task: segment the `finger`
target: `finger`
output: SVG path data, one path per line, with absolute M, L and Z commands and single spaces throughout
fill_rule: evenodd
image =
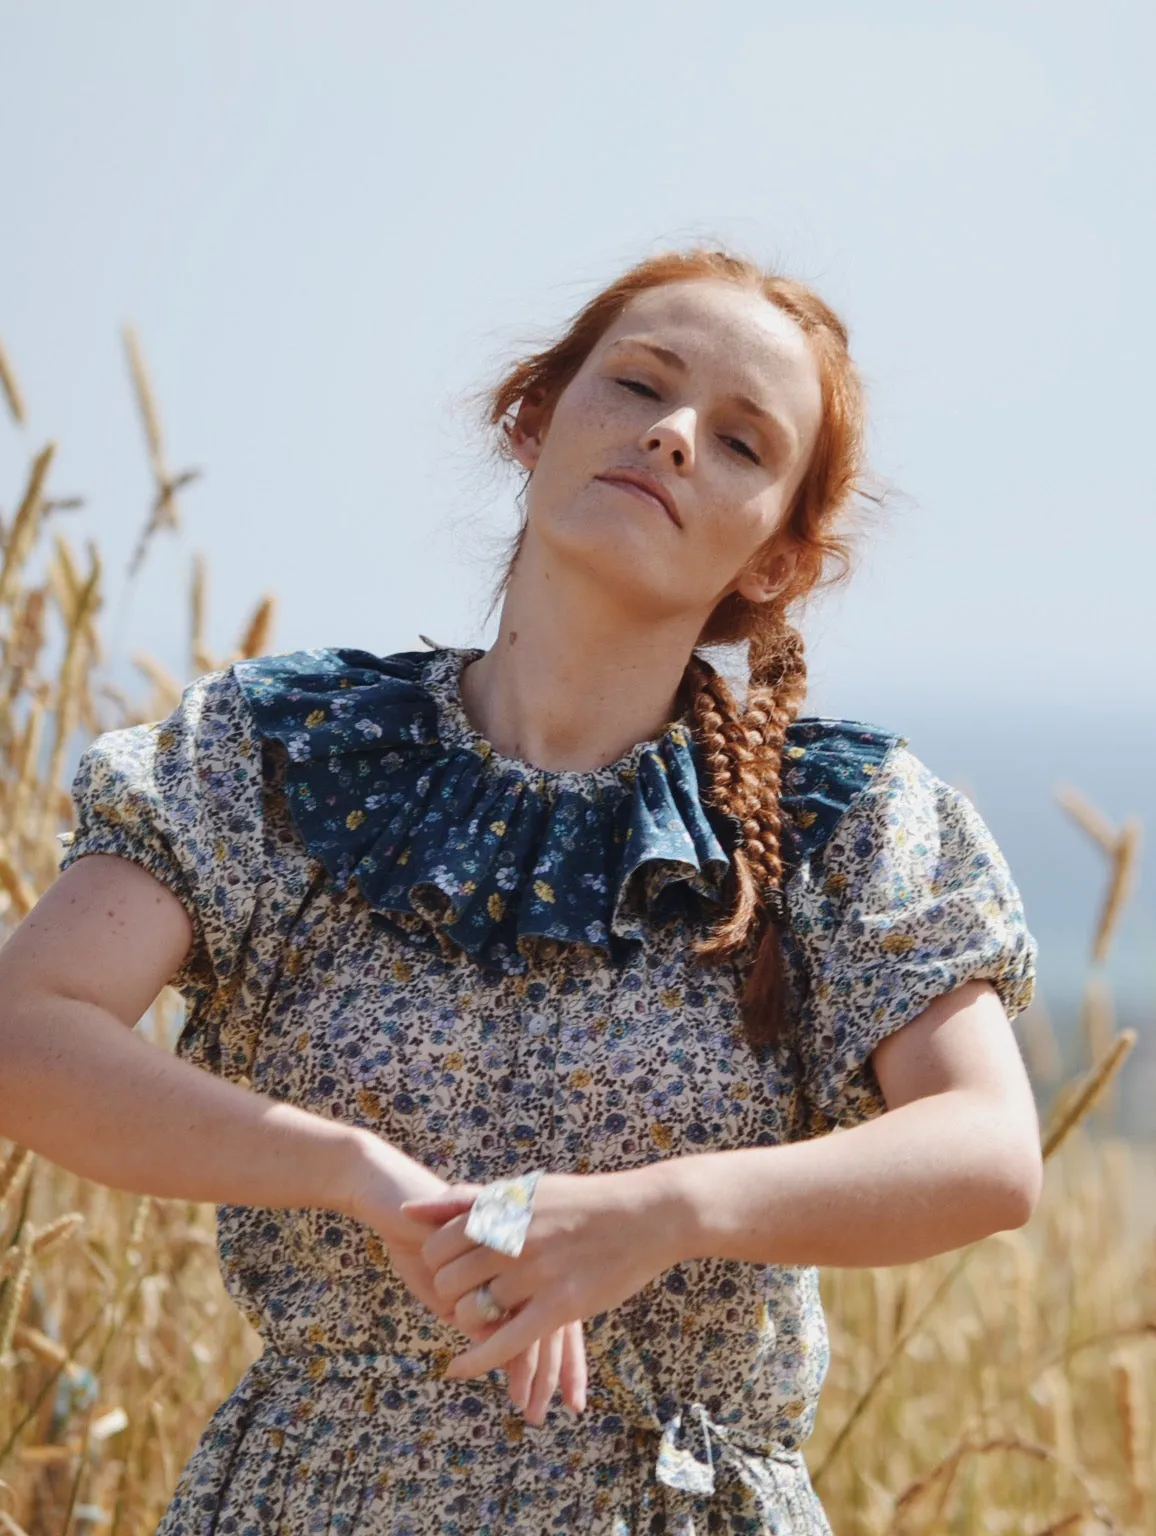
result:
M 531 1393 L 525 1411 L 527 1421 L 539 1426 L 544 1422 L 547 1410 L 557 1387 L 565 1340 L 565 1328 L 558 1328 L 541 1341 L 538 1362 Z
M 454 1304 L 467 1299 L 470 1293 L 485 1283 L 496 1280 L 507 1273 L 516 1262 L 485 1246 L 473 1245 L 464 1254 L 443 1264 L 434 1270 L 433 1281 L 435 1292 Z M 526 1296 L 509 1293 L 513 1280 L 504 1283 L 502 1298 L 495 1297 L 506 1310 L 513 1310 Z
M 431 1270 L 436 1271 L 446 1263 L 479 1246 L 470 1238 L 465 1235 L 466 1216 L 460 1214 L 431 1230 L 421 1243 L 421 1256 Z
M 445 1194 L 441 1196 L 418 1200 L 407 1200 L 402 1202 L 399 1208 L 400 1213 L 412 1219 L 427 1224 L 440 1224 L 465 1211 L 473 1204 L 473 1195 L 459 1195 Z
M 513 1404 L 520 1411 L 524 1411 L 530 1394 L 537 1369 L 540 1350 L 540 1341 L 536 1341 L 530 1347 L 508 1363 L 507 1369 L 508 1381 L 508 1394 Z
M 497 1367 L 503 1366 L 517 1354 L 526 1349 L 555 1326 L 549 1314 L 549 1306 L 539 1297 L 529 1302 L 496 1330 L 490 1338 L 475 1345 L 451 1361 L 443 1374 L 448 1379 L 465 1379 L 475 1377 Z
M 498 1319 L 493 1326 L 501 1326 L 510 1319 L 508 1315 L 516 1313 L 528 1298 L 529 1292 L 519 1287 L 512 1298 L 505 1293 L 510 1287 L 516 1285 L 516 1280 L 507 1279 L 504 1271 L 498 1270 L 491 1264 L 487 1266 L 487 1275 L 496 1285 L 500 1281 L 503 1294 L 498 1296 L 491 1285 L 491 1296 L 508 1316 Z M 463 1331 L 472 1334 L 479 1326 L 489 1321 L 480 1310 L 476 1284 L 463 1291 L 455 1305 L 454 1320 Z
M 559 1384 L 563 1398 L 576 1413 L 585 1411 L 588 1376 L 584 1333 L 581 1320 L 568 1323 L 565 1327 L 565 1340 Z

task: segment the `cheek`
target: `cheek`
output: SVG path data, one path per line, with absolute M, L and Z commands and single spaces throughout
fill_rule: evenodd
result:
M 629 400 L 600 378 L 578 376 L 563 393 L 556 408 L 554 421 L 558 428 L 558 445 L 568 456 L 581 457 L 593 448 L 601 449 L 607 441 L 631 442 L 638 431 L 632 424 L 637 417 L 637 409 L 631 411 Z
M 704 520 L 703 531 L 705 537 L 699 542 L 703 557 L 716 573 L 721 572 L 729 578 L 735 575 L 769 539 L 776 525 L 775 509 L 752 502 L 722 505 L 716 502 L 709 518 Z

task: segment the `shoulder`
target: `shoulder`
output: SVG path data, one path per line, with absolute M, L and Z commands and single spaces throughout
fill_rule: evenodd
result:
M 436 735 L 436 707 L 425 682 L 431 652 L 399 652 L 382 656 L 354 647 L 326 647 L 280 653 L 232 663 L 230 671 L 262 739 L 280 742 L 294 760 L 304 760 L 387 738 L 410 742 L 432 741 Z
M 783 854 L 788 865 L 795 866 L 817 855 L 846 817 L 869 793 L 907 771 L 912 759 L 904 736 L 882 725 L 846 718 L 807 716 L 796 719 L 787 729 L 784 745 L 781 784 Z

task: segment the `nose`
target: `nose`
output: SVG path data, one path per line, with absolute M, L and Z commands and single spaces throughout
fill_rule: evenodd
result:
M 695 448 L 695 413 L 691 407 L 685 406 L 671 412 L 659 421 L 650 425 L 641 435 L 640 443 L 647 453 L 658 451 L 669 457 L 680 470 L 693 469 Z

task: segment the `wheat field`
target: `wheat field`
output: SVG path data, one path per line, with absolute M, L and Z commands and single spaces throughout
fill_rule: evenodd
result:
M 1113 1096 L 1136 1033 L 1116 1030 L 1103 968 L 1135 878 L 1141 829 L 1134 821 L 1115 828 L 1074 789 L 1058 789 L 1056 814 L 1071 817 L 1104 854 L 1104 895 L 1090 954 L 1083 1023 L 1084 1071 L 1062 1082 L 1055 1036 L 1038 1002 L 1016 1024 L 1041 1106 L 1046 1164 L 1045 1194 L 1029 1225 L 916 1265 L 823 1272 L 832 1361 L 806 1460 L 838 1536 L 1155 1533 L 1156 1238 L 1144 1200 L 1156 1183 L 1154 1150 L 1113 1133 Z M 213 1208 L 110 1191 L 0 1139 L 0 1536 L 144 1536 L 153 1531 L 183 1464 L 212 1412 L 260 1350 L 259 1339 L 226 1295 L 217 1269 Z M 72 825 L 68 762 L 95 732 L 162 717 L 176 704 L 182 683 L 145 654 L 132 657 L 142 685 L 134 700 L 107 680 L 100 632 L 105 584 L 98 549 L 88 541 L 82 558 L 59 524 L 82 503 L 50 491 L 55 445 L 35 449 L 13 509 L 0 522 L 0 943 L 56 877 L 60 834 Z M 128 572 L 140 573 L 153 538 L 180 526 L 178 496 L 200 473 L 167 469 L 159 416 L 138 341 L 126 329 L 125 353 L 156 491 Z M 191 572 L 188 677 L 272 649 L 273 598 L 262 597 L 231 655 L 211 656 L 205 647 L 206 569 L 198 558 Z M 137 1029 L 168 1045 L 179 1028 L 182 1000 L 166 990 Z M 0 344 L 0 392 L 15 432 L 25 431 L 25 408 L 15 369 Z

